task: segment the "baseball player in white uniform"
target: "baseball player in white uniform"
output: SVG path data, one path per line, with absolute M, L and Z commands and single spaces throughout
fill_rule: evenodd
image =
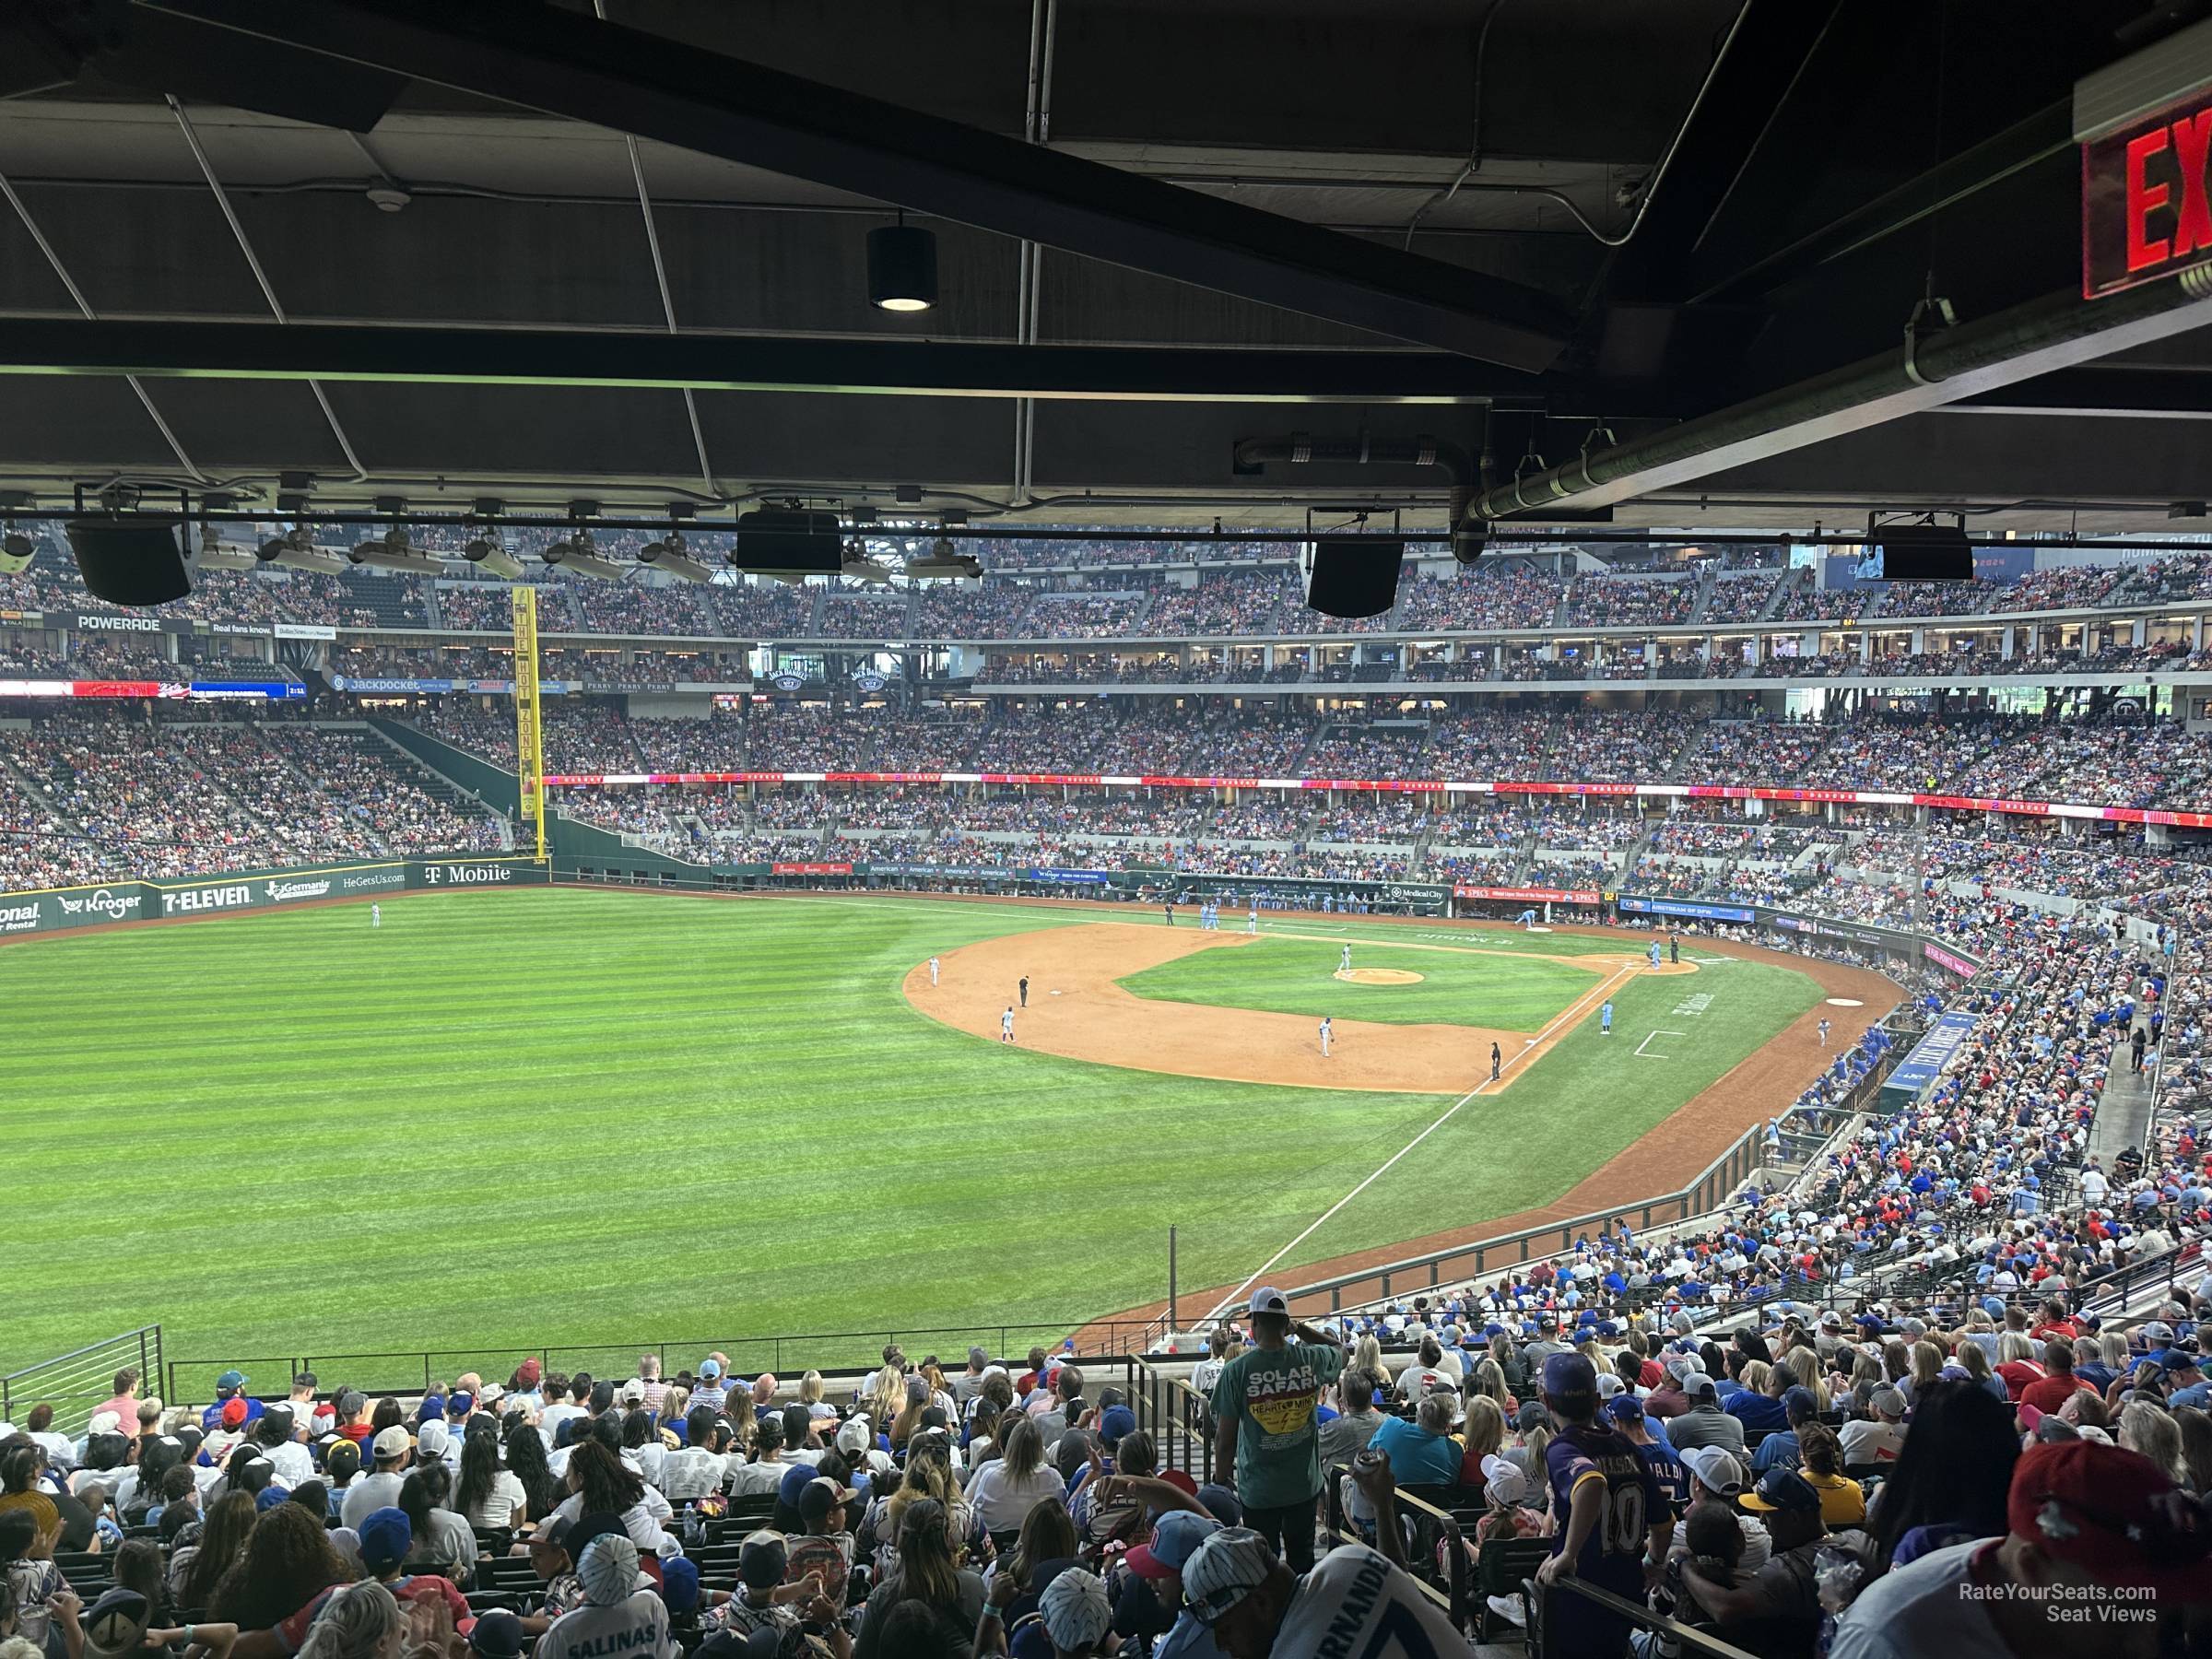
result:
M 1349 971 L 1352 966 L 1350 947 L 1347 942 L 1342 948 L 1339 971 Z
M 372 902 L 371 910 L 372 917 L 372 929 L 381 927 L 381 903 Z
M 928 969 L 930 982 L 933 988 L 936 988 L 938 984 L 940 969 L 939 959 L 934 955 L 928 959 Z
M 1332 1022 L 1329 1017 L 1324 1017 L 1321 1022 L 1318 1029 L 1321 1050 L 1324 1058 L 1330 1057 L 1332 1036 Z
M 1001 1042 L 1012 1044 L 1015 1041 L 1014 1032 L 1015 1009 L 1010 1006 L 1002 1013 L 1001 1029 Z
M 1256 903 L 1250 908 L 1248 915 L 1247 934 L 1256 935 L 1258 918 L 1258 912 Z

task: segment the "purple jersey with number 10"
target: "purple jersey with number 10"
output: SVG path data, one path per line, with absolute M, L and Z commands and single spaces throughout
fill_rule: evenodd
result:
M 1553 1553 L 1563 1547 L 1573 1493 L 1584 1480 L 1603 1481 L 1606 1500 L 1573 1570 L 1592 1584 L 1634 1598 L 1641 1598 L 1642 1564 L 1649 1531 L 1670 1514 L 1661 1488 L 1633 1442 L 1614 1430 L 1593 1423 L 1570 1425 L 1547 1445 L 1545 1458 L 1558 1524 Z

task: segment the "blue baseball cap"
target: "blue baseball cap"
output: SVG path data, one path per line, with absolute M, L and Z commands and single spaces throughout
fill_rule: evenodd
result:
M 1179 1574 L 1188 1559 L 1205 1538 L 1220 1530 L 1221 1523 L 1188 1511 L 1172 1511 L 1159 1517 L 1148 1542 L 1132 1548 L 1124 1559 L 1130 1570 L 1141 1577 L 1157 1582 Z
M 1587 1357 L 1578 1352 L 1549 1355 L 1545 1360 L 1542 1375 L 1542 1388 L 1547 1396 L 1566 1397 L 1581 1394 L 1594 1394 L 1596 1388 L 1595 1368 Z
M 686 1557 L 677 1556 L 665 1559 L 661 1563 L 661 1598 L 671 1612 L 681 1613 L 695 1609 L 700 1598 L 700 1582 L 698 1563 Z
M 417 1414 L 418 1423 L 426 1423 L 435 1420 L 442 1420 L 445 1413 L 445 1403 L 442 1396 L 434 1394 L 425 1395 L 419 1403 Z
M 1632 1394 L 1625 1393 L 1606 1403 L 1605 1411 L 1615 1422 L 1640 1422 L 1644 1419 L 1645 1412 L 1640 1400 Z
M 2201 1365 L 2200 1357 L 2193 1352 L 2171 1347 L 2168 1347 L 2155 1356 L 2155 1361 L 2169 1373 L 2177 1369 L 2199 1369 Z
M 1800 1385 L 1788 1388 L 1780 1399 L 1787 1417 L 1793 1421 L 1818 1417 L 1819 1411 L 1818 1398 L 1811 1390 Z
M 1200 1487 L 1195 1495 L 1197 1500 L 1212 1517 L 1225 1526 L 1241 1525 L 1243 1512 L 1241 1501 L 1230 1488 L 1225 1485 L 1210 1483 Z
M 709 1359 L 701 1362 L 698 1374 L 701 1380 L 710 1382 L 718 1380 L 722 1373 L 721 1367 L 718 1361 Z
M 288 1488 L 273 1484 L 264 1488 L 255 1496 L 255 1505 L 257 1512 L 265 1512 L 288 1500 L 290 1495 Z
M 1103 1412 L 1100 1420 L 1100 1437 L 1109 1448 L 1118 1443 L 1120 1440 L 1135 1431 L 1136 1425 L 1134 1414 L 1127 1406 L 1114 1406 Z
M 411 1523 L 405 1512 L 395 1507 L 387 1507 L 372 1512 L 364 1518 L 358 1529 L 360 1559 L 372 1574 L 380 1574 L 403 1561 L 412 1545 Z

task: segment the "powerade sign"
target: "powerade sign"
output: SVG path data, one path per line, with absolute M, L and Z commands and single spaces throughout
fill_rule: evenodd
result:
M 1041 883 L 1063 885 L 1108 885 L 1111 879 L 1110 872 L 1095 870 L 1076 870 L 1042 867 L 1026 869 L 1023 873 L 1028 879 Z
M 1617 910 L 1628 913 L 1664 915 L 1700 920 L 1749 924 L 1756 918 L 1752 909 L 1745 907 L 1623 895 L 1616 900 Z
M 1962 1010 L 1944 1013 L 1883 1083 L 1883 1095 L 1916 1099 L 1935 1082 L 1946 1065 L 1958 1054 L 1974 1026 L 1974 1016 Z

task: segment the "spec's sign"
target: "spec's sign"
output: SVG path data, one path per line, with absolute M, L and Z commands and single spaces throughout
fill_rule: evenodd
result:
M 2202 91 L 2081 144 L 2082 292 L 2087 300 L 2108 295 L 2212 260 L 2212 193 L 2207 190 L 2207 154 L 2212 148 L 2212 92 Z
M 1567 889 L 1535 887 L 1493 887 L 1458 883 L 1453 889 L 1453 897 L 1472 900 L 1553 901 L 1586 905 L 1600 903 L 1601 895 L 1598 889 Z

